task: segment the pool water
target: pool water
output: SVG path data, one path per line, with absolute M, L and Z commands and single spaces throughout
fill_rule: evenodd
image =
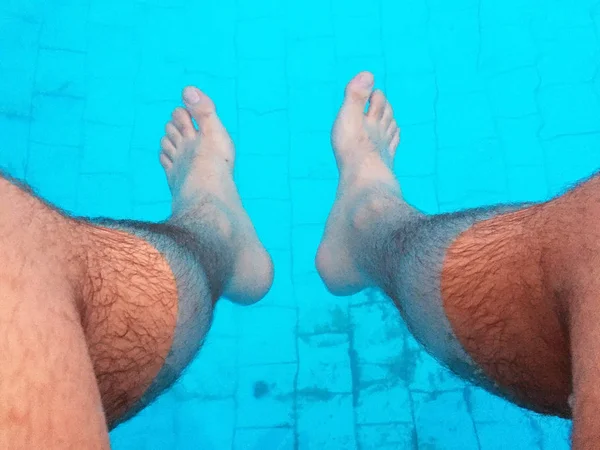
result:
M 276 283 L 266 299 L 254 307 L 241 308 L 224 301 L 218 305 L 214 325 L 198 358 L 175 386 L 139 416 L 111 432 L 114 449 L 274 449 L 460 449 L 567 450 L 570 423 L 526 412 L 460 381 L 430 358 L 410 336 L 391 303 L 376 291 L 339 299 L 326 293 L 312 261 L 336 187 L 336 172 L 328 135 L 346 83 L 356 72 L 370 69 L 393 103 L 404 134 L 396 167 L 407 199 L 421 210 L 436 213 L 504 202 L 540 201 L 549 198 L 600 167 L 600 2 L 585 0 L 171 0 L 0 0 L 0 165 L 17 177 L 26 180 L 44 197 L 74 214 L 159 221 L 169 215 L 169 191 L 158 161 L 159 138 L 184 85 L 195 84 L 212 96 L 238 147 L 237 180 L 244 201 L 276 264 Z

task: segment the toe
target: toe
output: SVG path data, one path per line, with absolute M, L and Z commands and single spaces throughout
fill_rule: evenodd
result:
M 343 108 L 350 113 L 358 115 L 364 114 L 365 108 L 373 90 L 374 82 L 374 76 L 369 72 L 362 72 L 350 81 L 346 88 L 345 97 Z
M 178 129 L 172 122 L 168 122 L 165 128 L 166 134 L 166 135 L 176 147 L 180 145 L 181 145 L 182 141 L 183 141 L 183 137 L 179 130 Z
M 206 128 L 220 123 L 216 113 L 216 109 L 214 103 L 208 96 L 198 89 L 194 87 L 187 87 L 184 89 L 183 96 L 184 102 L 189 113 L 197 123 L 201 131 L 206 131 Z
M 166 155 L 171 161 L 173 161 L 175 157 L 176 151 L 176 147 L 171 140 L 171 139 L 166 136 L 164 136 L 161 140 L 161 148 L 162 154 Z
M 391 122 L 388 126 L 386 130 L 386 135 L 390 141 L 394 135 L 399 129 L 399 128 L 396 121 L 393 118 Z
M 386 101 L 386 105 L 382 116 L 382 124 L 384 128 L 385 129 L 389 129 L 391 126 L 392 122 L 394 122 L 394 114 L 393 109 L 390 103 Z
M 173 162 L 165 153 L 161 153 L 160 156 L 160 162 L 161 166 L 166 170 L 164 171 L 169 171 L 172 167 L 173 166 Z
M 394 156 L 398 146 L 400 142 L 400 129 L 396 129 L 396 130 L 393 135 L 389 148 L 392 155 L 393 156 Z
M 387 101 L 382 91 L 377 90 L 370 96 L 370 103 L 368 111 L 367 116 L 373 119 L 382 120 L 387 105 Z
M 192 119 L 188 111 L 183 108 L 179 107 L 173 111 L 172 116 L 172 121 L 179 131 L 181 135 L 187 138 L 191 138 L 194 137 L 196 131 L 192 121 Z

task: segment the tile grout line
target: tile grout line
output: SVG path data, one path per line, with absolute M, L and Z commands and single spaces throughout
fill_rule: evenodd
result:
M 292 200 L 291 159 L 291 151 L 292 143 L 291 135 L 292 129 L 291 125 L 290 108 L 291 90 L 290 85 L 288 61 L 289 55 L 289 44 L 290 38 L 286 27 L 284 37 L 284 74 L 286 86 L 286 92 L 287 96 L 285 109 L 287 126 L 287 189 L 290 217 L 289 239 L 290 253 L 290 276 L 295 313 L 295 347 L 296 369 L 293 382 L 293 423 L 292 428 L 294 435 L 294 439 L 293 446 L 294 450 L 298 450 L 300 445 L 299 441 L 298 420 L 299 415 L 298 388 L 298 381 L 300 369 L 299 342 L 298 344 L 300 326 L 299 321 L 300 315 L 295 283 L 294 270 L 294 241 L 293 237 L 294 221 L 294 208 Z

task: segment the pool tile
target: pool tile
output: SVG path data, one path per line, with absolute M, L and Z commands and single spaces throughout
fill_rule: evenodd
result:
M 401 75 L 403 76 L 415 74 L 434 73 L 434 62 L 431 56 L 430 45 L 426 28 L 424 27 L 409 34 L 405 34 L 396 32 L 383 36 L 383 50 L 385 58 L 386 72 L 388 76 L 395 75 Z M 396 22 L 397 16 L 392 16 L 387 19 Z M 400 5 L 405 2 L 393 2 Z M 417 2 L 423 3 L 423 0 L 417 0 Z M 394 85 L 388 83 L 389 87 Z
M 532 418 L 539 428 L 541 435 L 542 446 L 543 450 L 567 450 L 571 449 L 570 443 L 570 439 L 572 428 L 572 421 L 554 417 L 542 416 L 533 416 Z
M 150 222 L 161 222 L 166 220 L 171 215 L 171 202 L 142 203 L 138 203 L 134 202 L 132 212 L 132 220 L 140 220 Z
M 300 86 L 312 83 L 330 83 L 335 81 L 336 73 L 336 48 L 335 41 L 332 37 L 324 36 L 325 37 L 305 38 L 291 41 L 288 45 L 287 54 L 287 76 L 290 84 L 294 86 Z M 311 64 L 305 63 L 310 60 Z
M 541 437 L 539 431 L 534 429 L 529 422 L 518 426 L 497 421 L 490 423 L 480 423 L 475 425 L 481 450 L 502 450 L 509 448 L 512 450 L 544 450 L 540 443 Z M 554 450 L 557 447 L 550 447 Z
M 140 64 L 135 84 L 135 94 L 137 99 L 143 103 L 148 102 L 155 102 L 166 101 L 179 102 L 181 97 L 181 93 L 184 86 L 184 68 L 182 64 L 165 62 L 159 58 L 143 60 Z M 157 83 L 157 79 L 160 79 L 160 83 Z
M 90 0 L 89 22 L 105 25 L 123 27 L 129 26 L 135 19 L 134 10 L 135 2 L 132 0 Z
M 40 45 L 45 47 L 83 52 L 87 50 L 88 40 L 88 22 L 87 24 L 89 6 L 86 1 L 69 0 L 64 2 L 55 2 L 45 10 L 45 14 L 40 37 Z
M 437 106 L 437 129 L 440 147 L 453 147 L 462 146 L 483 139 L 496 137 L 496 131 L 492 112 L 487 97 L 483 91 L 461 94 L 440 94 Z
M 351 366 L 349 352 L 349 339 L 347 334 L 322 334 L 310 336 L 302 336 L 298 338 L 299 368 L 296 388 L 301 395 L 308 395 L 312 392 L 326 391 L 330 393 L 351 393 L 353 388 Z
M 187 7 L 179 7 L 175 5 L 164 6 L 140 3 L 135 3 L 134 15 L 137 17 L 133 24 L 135 51 L 142 61 L 149 59 L 159 59 L 165 62 L 177 62 L 182 63 L 192 59 L 200 59 L 195 56 L 198 52 L 199 43 L 204 42 L 201 38 L 205 30 L 205 24 L 199 26 L 198 21 L 199 17 L 204 19 L 204 15 L 194 15 L 193 3 L 187 2 Z
M 439 191 L 437 179 L 433 176 L 420 176 L 418 177 L 401 177 L 400 181 L 402 188 L 403 198 L 411 205 L 423 212 L 429 214 L 435 214 L 440 212 L 439 198 L 438 191 Z
M 296 364 L 273 364 L 239 368 L 239 380 L 236 399 L 237 403 L 237 418 L 236 425 L 242 428 L 255 427 L 286 427 L 292 425 L 294 420 L 294 381 L 297 370 Z
M 253 59 L 239 60 L 238 67 L 239 72 L 238 85 L 238 99 L 240 108 L 249 109 L 256 111 L 260 113 L 265 113 L 287 108 L 288 104 L 288 91 L 285 79 L 285 57 L 273 59 Z
M 39 23 L 43 20 L 45 9 L 43 0 L 8 0 L 4 2 L 0 8 L 0 14 L 5 14 L 21 18 L 30 23 Z
M 378 20 L 371 20 L 367 21 L 362 17 L 334 17 L 335 41 L 337 56 L 341 58 L 352 57 L 371 57 L 382 56 L 381 25 Z
M 379 2 L 372 2 L 366 3 L 361 0 L 331 0 L 332 12 L 335 17 L 344 19 L 349 18 L 361 18 L 365 21 L 376 21 L 379 19 L 380 11 L 380 7 Z
M 298 402 L 298 450 L 307 450 L 323 448 L 356 449 L 354 422 L 352 410 L 352 395 L 332 394 L 325 392 L 320 395 L 299 395 Z
M 577 84 L 575 85 L 557 85 L 540 89 L 539 98 L 540 112 L 544 120 L 540 134 L 542 138 L 546 139 L 569 134 L 573 135 L 585 133 L 600 132 L 600 123 L 598 119 L 600 115 L 600 102 L 593 89 L 592 84 Z
M 22 118 L 30 116 L 32 104 L 32 100 L 34 88 L 34 79 L 33 72 L 25 69 L 2 69 L 3 82 L 0 85 L 0 96 L 3 100 L 0 104 L 0 114 L 3 114 Z
M 509 187 L 509 201 L 514 203 L 531 202 L 540 202 L 548 200 L 549 194 L 547 183 L 547 174 L 544 166 L 515 166 L 508 167 L 507 171 Z
M 357 354 L 358 361 L 362 364 L 387 364 L 395 362 L 402 354 L 404 346 L 405 331 L 401 323 L 401 319 L 398 311 L 392 303 L 375 303 L 365 305 L 353 306 L 350 310 L 351 323 L 354 330 L 353 337 L 353 346 Z
M 131 185 L 129 179 L 123 175 L 101 174 L 81 174 L 79 181 L 79 185 L 77 191 L 77 203 L 76 214 L 91 217 L 107 217 L 115 219 L 128 219 L 131 217 L 132 205 L 132 198 Z
M 597 149 L 600 148 L 600 134 L 592 134 L 588 135 L 580 135 L 566 136 L 549 140 L 542 143 L 546 157 L 546 164 L 548 179 L 549 194 L 553 196 L 572 186 L 578 181 L 591 175 L 598 170 L 598 164 Z
M 543 125 L 542 118 L 537 114 L 514 119 L 500 118 L 496 120 L 497 127 L 507 164 L 515 166 L 531 165 L 544 165 L 544 152 L 540 140 L 539 133 Z
M 217 400 L 209 401 L 193 398 L 177 403 L 176 422 L 176 444 L 175 448 L 183 450 L 194 450 L 200 448 L 210 448 L 219 449 L 232 448 L 235 418 L 235 404 L 233 400 Z M 219 419 L 215 422 L 215 416 Z
M 140 62 L 138 50 L 135 42 L 133 29 L 129 28 L 116 28 L 100 24 L 96 24 L 92 23 L 86 28 L 86 32 L 89 37 L 89 44 L 87 47 L 87 72 L 95 77 L 107 77 L 130 78 L 135 76 Z
M 105 125 L 99 123 L 87 122 L 84 126 L 84 143 L 81 161 L 81 171 L 88 173 L 127 173 L 130 167 L 130 146 L 132 131 L 130 127 L 122 126 Z
M 348 299 L 344 297 L 335 297 L 329 293 L 319 275 L 315 272 L 302 275 L 298 275 L 294 276 L 295 294 L 298 300 L 299 309 L 298 316 L 298 332 L 302 334 L 346 333 L 350 332 L 349 309 Z
M 289 123 L 288 112 L 285 110 L 276 111 L 264 114 L 260 114 L 251 110 L 239 110 L 239 136 L 237 144 L 238 152 L 245 155 L 278 156 L 288 156 L 290 152 L 289 135 L 288 136 Z
M 465 10 L 432 14 L 428 22 L 429 40 L 432 57 L 435 63 L 436 71 L 441 71 L 455 78 L 460 78 L 466 69 L 476 69 L 481 41 L 477 11 L 475 8 Z
M 318 247 L 323 235 L 324 229 L 324 225 L 295 225 L 292 229 L 293 263 L 293 276 L 306 275 L 316 272 L 315 257 Z
M 28 152 L 28 143 L 30 128 L 30 122 L 28 118 L 24 118 L 4 115 L 0 115 L 0 133 L 3 137 L 0 147 L 0 154 L 3 156 L 0 159 L 0 167 L 14 177 L 20 179 L 24 178 Z
M 437 145 L 435 133 L 435 124 L 433 121 L 428 123 L 409 125 L 401 124 L 401 143 L 398 148 L 395 163 L 395 172 L 398 176 L 419 177 L 431 176 L 435 174 L 437 157 Z
M 331 144 L 331 134 L 328 130 L 319 132 L 295 132 L 290 135 L 290 175 L 292 179 L 331 180 L 338 180 L 339 174 Z
M 508 194 L 508 184 L 506 171 L 500 143 L 495 140 L 483 140 L 475 145 L 460 148 L 444 149 L 438 153 L 438 199 L 443 210 L 447 212 L 449 203 L 461 209 L 506 202 Z
M 0 53 L 2 57 L 0 61 L 0 69 L 3 81 L 0 86 L 0 96 L 2 100 L 0 104 L 0 113 L 22 116 L 29 115 L 34 84 L 34 77 L 38 48 L 38 39 L 40 24 L 30 22 L 24 19 L 0 12 Z
M 381 14 L 382 32 L 386 39 L 395 36 L 411 35 L 419 32 L 427 27 L 427 23 L 430 15 L 428 5 L 426 0 L 407 0 L 400 2 L 393 0 L 381 0 Z
M 239 337 L 240 319 L 241 312 L 244 308 L 244 306 L 225 299 L 222 301 L 217 302 L 213 312 L 213 322 L 209 331 L 208 337 L 211 339 L 217 339 L 226 338 L 226 339 Z
M 481 52 L 479 56 L 479 67 L 483 72 L 493 74 L 510 70 L 526 66 L 534 66 L 537 61 L 538 56 L 533 37 L 530 32 L 528 27 L 520 26 L 491 26 L 481 30 Z
M 284 58 L 286 53 L 285 36 L 285 31 L 280 20 L 269 18 L 259 18 L 257 19 L 243 20 L 238 23 L 237 28 L 237 55 L 239 59 L 254 58 L 260 59 L 273 58 Z
M 331 6 L 329 0 L 324 3 L 320 0 L 307 0 L 302 2 L 288 1 L 286 7 L 287 11 L 286 20 L 287 37 L 294 39 L 310 37 L 333 36 L 333 20 Z M 314 11 L 321 11 L 315 15 Z
M 379 424 L 387 422 L 398 422 L 412 424 L 413 414 L 410 394 L 401 372 L 397 374 L 399 365 L 388 366 L 361 364 L 357 367 L 359 385 L 357 386 L 358 396 L 356 407 L 356 423 L 361 425 L 372 424 Z
M 424 349 L 413 337 L 409 337 L 407 340 L 405 372 L 407 376 L 408 387 L 413 391 L 434 392 L 441 391 L 458 390 L 462 389 L 466 386 L 466 382 L 462 380 L 449 370 L 443 366 Z
M 593 62 L 598 60 L 599 54 L 599 44 L 595 29 L 591 26 L 555 30 L 555 36 L 551 39 L 544 39 L 539 41 L 538 45 L 542 54 L 538 66 L 541 77 L 541 82 L 543 86 L 562 83 L 579 83 L 588 82 L 593 79 L 596 73 L 596 66 Z
M 297 179 L 291 181 L 292 200 L 294 221 L 294 225 L 306 225 L 325 224 L 335 199 L 337 187 L 337 180 L 325 180 Z
M 244 366 L 266 364 L 281 364 L 296 363 L 297 359 L 295 332 L 296 333 L 297 314 L 295 309 L 280 307 L 262 306 L 258 304 L 251 307 L 244 308 L 239 311 L 239 332 L 243 338 L 240 342 L 239 364 Z M 269 326 L 263 326 L 266 322 Z M 273 345 L 274 341 L 278 345 Z
M 34 142 L 52 145 L 79 146 L 82 144 L 82 128 L 84 104 L 84 100 L 69 97 L 44 95 L 40 94 L 33 96 L 31 134 L 31 140 Z
M 288 200 L 260 199 L 249 199 L 244 199 L 244 205 L 263 244 L 269 249 L 285 250 L 289 248 L 292 207 Z
M 171 196 L 166 177 L 163 169 L 158 162 L 158 151 L 153 149 L 143 149 L 135 148 L 131 150 L 131 172 L 129 176 L 131 181 L 133 198 L 136 202 L 145 203 L 160 201 L 170 201 Z
M 409 125 L 427 123 L 433 122 L 436 118 L 436 105 L 437 91 L 435 77 L 431 74 L 422 74 L 410 76 L 388 76 L 386 81 L 388 86 L 386 94 L 394 109 L 396 121 L 403 126 Z
M 463 391 L 456 391 L 429 393 L 412 393 L 418 443 L 419 448 L 433 448 L 441 450 L 479 450 L 479 446 L 475 428 L 471 417 L 468 412 Z
M 446 2 L 443 0 L 431 0 L 427 2 L 431 11 L 440 14 L 444 14 L 449 12 L 458 11 L 472 10 L 477 8 L 479 4 L 478 0 L 460 0 L 450 3 Z
M 190 398 L 213 399 L 232 398 L 236 392 L 238 373 L 235 356 L 237 343 L 235 338 L 213 338 L 209 336 L 199 353 L 173 388 L 174 395 L 183 400 Z
M 245 20 L 265 18 L 271 18 L 281 20 L 285 13 L 287 5 L 286 2 L 279 0 L 261 0 L 259 3 L 254 0 L 237 0 L 237 14 L 239 20 Z
M 121 425 L 111 432 L 111 448 L 118 450 L 142 449 L 149 450 L 161 450 L 167 448 L 175 448 L 176 444 L 175 426 L 177 410 L 177 400 L 171 392 L 167 392 L 160 397 L 150 406 L 141 412 L 131 420 Z
M 136 108 L 133 95 L 134 83 L 133 79 L 125 78 L 105 78 L 91 77 L 88 82 L 89 85 L 84 117 L 89 121 L 115 125 L 133 125 Z
M 537 91 L 541 80 L 535 67 L 525 67 L 491 76 L 487 83 L 487 92 L 489 96 L 491 106 L 495 117 L 510 118 L 518 118 L 531 115 L 538 112 L 537 98 Z
M 289 108 L 291 132 L 330 132 L 340 105 L 338 98 L 343 92 L 336 91 L 333 84 L 328 83 L 326 84 L 315 84 L 303 87 L 291 87 L 289 93 Z M 318 108 L 314 106 L 319 104 Z
M 274 263 L 275 271 L 274 283 L 270 290 L 264 299 L 260 301 L 259 306 L 275 306 L 289 308 L 296 308 L 297 304 L 296 298 L 294 294 L 294 286 L 292 281 L 291 258 L 291 254 L 290 250 L 276 250 L 268 249 Z
M 236 171 L 236 179 L 242 199 L 254 199 L 290 200 L 287 157 L 279 156 L 239 155 Z
M 543 13 L 545 6 L 545 2 L 538 0 L 524 0 L 520 2 L 518 8 L 511 4 L 506 2 L 497 2 L 493 0 L 482 0 L 480 4 L 480 15 L 482 27 L 486 27 L 497 25 L 513 25 L 528 26 L 532 18 L 536 14 Z
M 160 148 L 160 141 L 165 133 L 165 125 L 171 118 L 171 114 L 177 103 L 174 101 L 164 101 L 160 102 L 142 103 L 138 102 L 136 106 L 135 117 L 131 142 L 132 148 L 141 149 L 143 148 L 155 150 L 152 153 L 153 161 L 158 161 L 158 152 Z
M 85 96 L 85 65 L 86 57 L 84 53 L 70 51 L 49 49 L 40 49 L 38 56 L 38 66 L 36 72 L 36 81 L 35 86 L 36 90 L 42 93 L 80 97 Z
M 569 6 L 561 4 L 560 2 L 550 4 L 540 1 L 538 4 L 538 11 L 532 18 L 530 26 L 537 39 L 544 39 L 551 38 L 556 34 L 557 30 L 584 27 L 590 25 L 592 21 L 592 16 L 591 11 L 587 8 L 582 7 L 581 2 Z
M 255 450 L 266 449 L 289 450 L 294 450 L 294 446 L 295 438 L 293 429 L 289 427 L 282 427 L 278 428 L 238 428 L 235 433 L 235 438 L 233 446 L 233 450 Z
M 38 194 L 52 203 L 57 203 L 75 196 L 79 181 L 79 165 L 80 149 L 71 147 L 64 147 L 53 145 L 52 146 L 34 143 L 31 143 L 29 149 L 29 156 L 27 162 L 26 180 Z M 48 169 L 49 163 L 60 167 L 60 173 Z
M 408 449 L 413 449 L 417 448 L 416 436 L 414 432 L 414 425 L 411 423 L 392 423 L 390 424 L 362 425 L 358 427 L 358 441 L 362 450 L 387 450 Z

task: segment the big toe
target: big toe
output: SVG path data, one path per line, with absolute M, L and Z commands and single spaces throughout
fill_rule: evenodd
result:
M 183 94 L 183 99 L 187 109 L 198 125 L 201 130 L 203 130 L 217 124 L 220 124 L 216 111 L 214 102 L 205 94 L 196 87 L 189 86 L 184 89 Z
M 346 88 L 344 103 L 342 107 L 342 111 L 354 115 L 363 115 L 367 104 L 373 91 L 374 83 L 374 77 L 372 73 L 368 72 L 361 72 L 349 82 Z

